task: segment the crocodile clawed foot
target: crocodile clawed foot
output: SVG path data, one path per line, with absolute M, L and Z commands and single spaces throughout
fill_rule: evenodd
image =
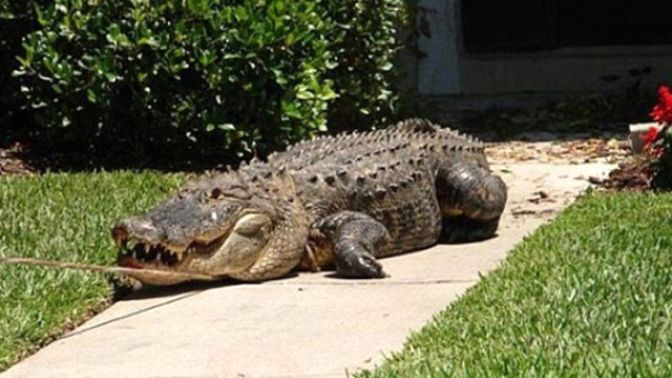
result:
M 336 262 L 337 272 L 339 276 L 350 278 L 384 278 L 386 275 L 381 264 L 377 261 L 375 257 L 367 252 L 356 253 L 353 251 Z
M 312 272 L 320 272 L 321 269 L 317 260 L 315 252 L 315 248 L 312 244 L 312 242 L 308 242 L 305 247 L 306 257 L 303 262 L 304 267 Z

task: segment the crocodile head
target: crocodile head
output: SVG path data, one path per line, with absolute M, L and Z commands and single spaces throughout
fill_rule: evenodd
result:
M 235 187 L 224 189 L 212 182 L 207 182 L 199 187 L 183 190 L 177 195 L 161 203 L 146 214 L 121 220 L 112 230 L 112 235 L 120 250 L 118 260 L 119 266 L 137 269 L 137 273 L 131 275 L 143 282 L 155 285 L 165 285 L 176 284 L 189 279 L 178 276 L 168 278 L 164 275 L 156 276 L 143 269 L 193 273 L 218 277 L 233 276 L 248 269 L 271 248 L 282 248 L 272 240 L 284 238 L 287 233 L 292 231 L 285 220 L 289 217 L 288 210 L 278 206 L 270 200 L 251 196 L 247 190 Z

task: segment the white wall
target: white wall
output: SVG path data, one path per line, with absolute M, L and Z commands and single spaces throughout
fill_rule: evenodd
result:
M 420 0 L 418 4 L 430 24 L 431 38 L 421 37 L 418 42 L 419 49 L 428 55 L 418 62 L 418 92 L 422 95 L 434 95 L 457 94 L 461 92 L 460 81 L 461 77 L 460 68 L 460 30 L 458 4 L 460 0 Z

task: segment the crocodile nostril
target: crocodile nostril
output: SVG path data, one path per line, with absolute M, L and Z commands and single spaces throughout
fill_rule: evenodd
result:
M 112 229 L 112 236 L 114 240 L 117 247 L 123 247 L 127 243 L 129 236 L 129 234 L 127 230 L 125 225 L 121 224 L 116 226 Z
M 143 232 L 149 232 L 147 233 L 156 232 L 157 228 L 153 225 L 151 221 L 147 220 L 146 220 L 139 222 L 134 226 L 138 229 Z

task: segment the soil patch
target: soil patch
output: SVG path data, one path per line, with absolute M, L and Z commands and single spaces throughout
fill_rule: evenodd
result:
M 608 178 L 603 179 L 593 178 L 590 179 L 591 183 L 595 184 L 602 189 L 614 191 L 646 191 L 651 189 L 651 181 L 652 173 L 650 163 L 645 159 L 641 157 L 633 157 L 631 160 L 621 163 L 618 168 L 610 172 Z
M 11 175 L 32 175 L 38 171 L 21 157 L 24 149 L 22 145 L 18 143 L 14 143 L 8 147 L 0 147 L 0 176 Z

